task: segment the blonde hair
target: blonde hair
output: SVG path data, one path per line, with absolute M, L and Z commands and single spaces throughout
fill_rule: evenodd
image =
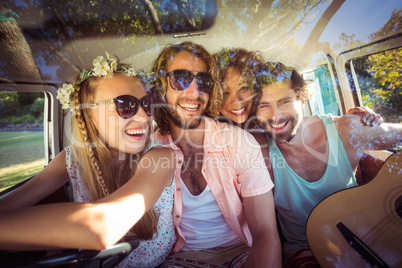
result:
M 223 93 L 219 81 L 218 69 L 215 60 L 203 46 L 188 41 L 178 44 L 172 45 L 168 45 L 163 49 L 154 63 L 152 70 L 156 75 L 155 84 L 153 90 L 156 96 L 156 102 L 161 104 L 166 104 L 166 95 L 168 86 L 166 77 L 167 71 L 167 66 L 178 53 L 181 52 L 186 51 L 204 61 L 207 67 L 208 72 L 211 74 L 214 81 L 214 87 L 209 97 L 209 101 L 205 113 L 206 116 L 212 117 L 219 116 Z M 167 135 L 169 132 L 169 126 L 168 119 L 166 115 L 168 112 L 163 105 L 155 110 L 154 118 L 160 130 L 161 135 Z
M 126 160 L 122 167 L 110 166 L 114 158 L 110 150 L 100 137 L 98 129 L 93 123 L 91 113 L 89 108 L 83 106 L 82 104 L 89 104 L 94 102 L 93 96 L 99 80 L 104 78 L 91 77 L 80 84 L 76 86 L 76 91 L 74 94 L 74 117 L 72 121 L 72 126 L 73 134 L 78 144 L 82 144 L 85 146 L 78 146 L 71 143 L 71 149 L 74 157 L 80 165 L 80 169 L 81 175 L 89 191 L 93 201 L 100 199 L 114 192 L 132 178 L 135 172 L 135 166 L 130 168 L 129 154 L 126 154 Z M 157 232 L 157 217 L 154 209 L 152 208 L 130 229 L 139 238 L 145 240 L 152 239 L 154 233 Z M 75 84 L 82 78 L 77 77 Z

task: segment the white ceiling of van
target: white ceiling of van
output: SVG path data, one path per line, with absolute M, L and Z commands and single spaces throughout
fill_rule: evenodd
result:
M 99 55 L 104 55 L 105 51 L 118 56 L 122 62 L 131 63 L 135 68 L 149 70 L 153 61 L 161 50 L 166 44 L 190 41 L 204 45 L 213 54 L 221 48 L 226 47 L 241 47 L 251 50 L 257 50 L 261 51 L 265 60 L 274 61 L 280 61 L 288 65 L 296 67 L 304 67 L 312 64 L 326 52 L 336 56 L 339 52 L 372 42 L 390 35 L 401 35 L 402 29 L 402 16 L 395 22 L 396 28 L 381 36 L 370 36 L 381 29 L 391 17 L 393 10 L 402 12 L 402 1 L 398 0 L 379 1 L 375 0 L 342 0 L 332 1 L 328 0 L 288 1 L 261 1 L 256 4 L 252 1 L 245 1 L 240 4 L 236 1 L 221 1 L 217 0 L 218 12 L 215 22 L 212 27 L 198 36 L 175 38 L 170 34 L 155 36 L 103 37 L 73 39 L 66 43 L 60 43 L 61 49 L 54 48 L 52 43 L 45 40 L 30 40 L 30 42 L 42 42 L 44 51 L 41 56 L 35 59 L 37 65 L 48 82 L 57 82 L 72 81 L 78 73 L 76 66 L 90 67 L 94 58 Z M 56 54 L 63 64 L 44 60 Z M 18 78 L 3 77 L 10 80 L 18 80 Z M 298 6 L 289 3 L 303 2 Z M 28 20 L 35 20 L 34 16 Z

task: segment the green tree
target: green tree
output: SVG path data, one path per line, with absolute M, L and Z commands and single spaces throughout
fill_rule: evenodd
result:
M 19 108 L 18 96 L 18 92 L 6 92 L 0 91 L 0 114 L 2 119 L 6 120 L 8 116 L 16 114 Z
M 43 115 L 44 107 L 44 103 L 45 101 L 43 97 L 38 97 L 32 105 L 30 111 L 31 114 L 37 118 L 41 117 L 42 113 Z
M 391 120 L 402 114 L 402 75 L 401 77 L 402 69 L 402 48 L 391 50 L 369 56 L 367 62 L 369 66 L 367 70 L 373 77 L 376 85 L 370 91 L 369 95 L 374 96 L 373 101 L 374 106 L 378 109 L 376 110 Z
M 391 36 L 399 33 L 401 29 L 402 19 L 402 9 L 393 8 L 392 14 L 389 20 L 385 23 L 383 27 L 376 32 L 370 35 L 369 39 L 373 40 L 377 40 L 381 38 Z
M 365 69 L 373 78 L 373 87 L 366 93 L 369 100 L 372 96 L 371 100 L 377 112 L 381 113 L 389 121 L 398 122 L 402 120 L 399 118 L 402 113 L 402 48 L 399 48 L 368 56 Z M 376 32 L 370 35 L 370 40 L 376 40 L 381 38 L 390 37 L 399 32 L 402 27 L 402 9 L 394 9 L 390 19 L 385 23 L 383 27 Z
M 401 122 L 400 116 L 402 113 L 402 94 L 401 90 L 402 86 L 402 48 L 384 51 L 376 54 L 355 59 L 353 59 L 353 66 L 359 82 L 363 104 L 373 109 L 384 117 L 385 121 L 392 122 Z M 377 31 L 369 35 L 369 39 L 373 42 L 385 38 L 396 38 L 395 34 L 399 32 L 402 27 L 402 9 L 394 9 L 389 20 Z M 337 49 L 347 49 L 356 47 L 358 45 L 363 45 L 363 42 L 356 40 L 354 35 L 348 36 L 344 33 L 340 36 L 338 44 L 334 47 Z

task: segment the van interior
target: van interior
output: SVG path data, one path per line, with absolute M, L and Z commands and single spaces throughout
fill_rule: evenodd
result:
M 72 83 L 79 72 L 79 66 L 88 67 L 92 65 L 92 60 L 106 51 L 138 69 L 149 71 L 158 54 L 166 45 L 190 41 L 202 45 L 212 54 L 226 47 L 234 48 L 239 47 L 252 51 L 260 51 L 265 61 L 280 62 L 297 69 L 310 84 L 316 94 L 308 102 L 304 111 L 306 116 L 327 113 L 340 116 L 355 106 L 366 106 L 383 116 L 385 122 L 402 123 L 402 117 L 402 67 L 402 1 L 350 0 L 268 0 L 264 1 L 252 0 L 237 1 L 233 0 L 133 0 L 129 1 L 93 0 L 67 0 L 63 1 L 45 0 L 6 0 L 0 2 L 0 135 L 0 175 L 0 195 L 6 194 L 24 183 L 41 170 L 56 155 L 68 145 L 68 127 L 64 123 L 69 115 L 58 103 L 56 90 L 64 83 Z M 382 164 L 394 152 L 388 151 L 367 151 L 361 160 L 358 172 L 359 181 L 362 185 L 374 178 Z M 40 203 L 72 201 L 69 185 L 67 184 Z M 25 147 L 15 144 L 16 140 L 26 143 Z M 32 146 L 25 138 L 32 135 Z M 36 154 L 30 158 L 30 147 Z M 41 265 L 55 266 L 55 262 Z M 45 256 L 41 255 L 37 259 L 43 260 Z

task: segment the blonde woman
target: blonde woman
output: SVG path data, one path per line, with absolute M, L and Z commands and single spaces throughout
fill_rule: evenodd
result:
M 153 267 L 159 265 L 170 251 L 175 239 L 171 214 L 173 205 L 175 156 L 173 150 L 149 144 L 153 97 L 146 89 L 143 82 L 145 77 L 138 74 L 128 65 L 119 64 L 117 58 L 108 55 L 94 60 L 94 67 L 90 70 L 83 70 L 73 85 L 65 85 L 59 89 L 57 98 L 61 101 L 63 108 L 72 108 L 73 115 L 71 144 L 55 157 L 43 171 L 21 187 L 0 199 L 0 249 L 80 248 L 100 250 L 119 241 L 125 234 L 134 235 L 142 240 L 139 246 L 122 262 L 121 266 L 140 267 Z M 75 203 L 62 203 L 30 207 L 68 181 L 71 181 Z

